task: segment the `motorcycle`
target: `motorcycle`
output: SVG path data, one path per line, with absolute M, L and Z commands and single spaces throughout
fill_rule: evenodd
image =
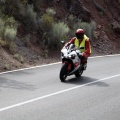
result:
M 61 50 L 61 54 L 62 66 L 60 72 L 59 77 L 61 81 L 61 82 L 65 82 L 65 81 L 67 77 L 67 76 L 74 75 L 77 77 L 80 77 L 82 74 L 84 70 L 83 67 L 81 63 L 81 61 L 80 57 L 81 51 L 76 48 L 74 44 L 70 44 L 69 46 L 65 47 Z

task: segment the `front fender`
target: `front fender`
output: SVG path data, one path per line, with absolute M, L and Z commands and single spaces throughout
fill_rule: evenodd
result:
M 72 61 L 72 60 L 64 58 L 62 60 L 63 65 L 64 63 L 68 64 L 68 65 L 70 68 L 72 71 L 74 69 L 74 65 Z M 70 66 L 71 66 L 72 67 L 70 67 Z

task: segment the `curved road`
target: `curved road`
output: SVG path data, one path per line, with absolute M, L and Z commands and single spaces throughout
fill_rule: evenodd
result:
M 82 77 L 75 80 L 74 75 L 67 78 L 67 83 L 61 83 L 59 79 L 59 72 L 61 67 L 61 63 L 57 63 L 49 65 L 43 66 L 39 66 L 35 68 L 32 68 L 4 73 L 0 73 L 0 120 L 120 120 L 120 55 L 115 55 L 111 56 L 103 56 L 99 57 L 89 58 L 87 70 L 83 73 Z

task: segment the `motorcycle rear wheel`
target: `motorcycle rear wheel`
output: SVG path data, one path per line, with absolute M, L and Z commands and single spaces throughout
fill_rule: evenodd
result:
M 65 81 L 67 77 L 67 71 L 68 65 L 64 63 L 62 66 L 61 70 L 60 71 L 60 75 L 59 75 L 61 82 L 65 82 Z
M 76 77 L 81 77 L 81 76 L 83 72 L 83 70 L 80 70 L 76 73 L 75 74 Z

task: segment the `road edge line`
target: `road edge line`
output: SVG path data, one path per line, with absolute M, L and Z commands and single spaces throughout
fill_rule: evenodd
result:
M 37 66 L 36 66 L 25 68 L 14 70 L 3 72 L 0 73 L 0 75 L 9 73 L 16 72 L 20 71 L 33 69 L 43 67 L 49 66 L 57 64 L 60 64 L 62 62 L 57 62 L 55 63 L 45 64 Z M 108 57 L 119 56 L 120 54 L 116 54 L 112 55 L 108 55 L 98 56 L 89 57 L 89 59 L 100 58 L 104 57 Z

